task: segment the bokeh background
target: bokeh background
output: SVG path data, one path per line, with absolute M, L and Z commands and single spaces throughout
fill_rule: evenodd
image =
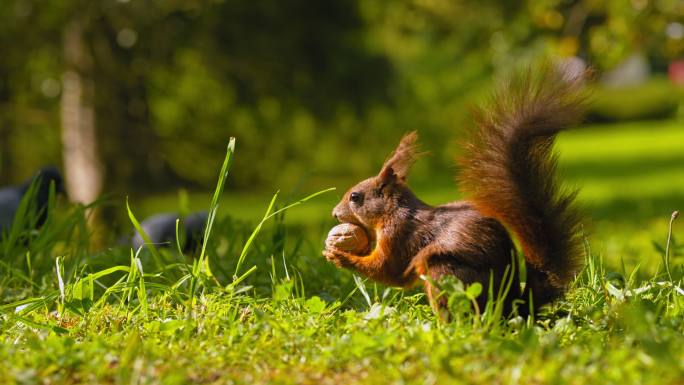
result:
M 665 239 L 671 211 L 684 208 L 684 0 L 478 0 L 328 1 L 112 0 L 1 0 L 0 5 L 0 183 L 21 183 L 43 165 L 56 165 L 66 173 L 69 197 L 80 202 L 105 197 L 102 211 L 110 234 L 130 231 L 123 203 L 127 195 L 140 218 L 159 211 L 207 208 L 229 137 L 237 137 L 237 151 L 220 214 L 250 220 L 260 217 L 272 193 L 280 189 L 287 201 L 334 185 L 339 190 L 287 213 L 289 222 L 306 226 L 327 221 L 332 205 L 349 184 L 375 171 L 404 132 L 419 129 L 424 148 L 430 152 L 416 167 L 411 183 L 430 204 L 458 198 L 454 161 L 461 132 L 470 124 L 469 107 L 486 97 L 502 74 L 539 57 L 552 57 L 592 66 L 598 73 L 586 127 L 559 137 L 563 180 L 582 189 L 580 198 L 587 211 L 587 230 L 593 247 L 613 258 L 635 263 L 646 255 L 659 256 L 651 242 Z

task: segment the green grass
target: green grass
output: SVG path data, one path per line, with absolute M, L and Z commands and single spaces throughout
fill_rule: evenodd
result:
M 561 173 L 564 180 L 580 189 L 579 199 L 585 207 L 589 237 L 595 250 L 606 256 L 613 265 L 618 265 L 623 258 L 631 267 L 643 261 L 648 271 L 654 272 L 660 255 L 652 245 L 652 241 L 664 242 L 671 213 L 675 210 L 684 210 L 684 122 L 678 121 L 661 122 L 653 121 L 604 126 L 593 126 L 563 134 L 558 143 L 558 149 L 561 155 Z M 684 222 L 675 225 L 675 234 L 684 233 Z
M 0 379 L 7 384 L 57 383 L 176 384 L 276 383 L 335 384 L 371 383 L 416 384 L 468 383 L 483 384 L 681 384 L 684 380 L 684 270 L 680 259 L 684 252 L 677 243 L 670 244 L 669 276 L 663 266 L 670 214 L 684 198 L 684 128 L 680 122 L 656 122 L 589 128 L 564 134 L 559 140 L 563 178 L 582 189 L 580 197 L 592 222 L 587 222 L 587 265 L 565 298 L 534 319 L 501 320 L 487 313 L 478 318 L 469 311 L 467 294 L 456 286 L 449 292 L 455 321 L 446 325 L 437 320 L 419 290 L 402 291 L 354 279 L 349 272 L 336 270 L 319 255 L 330 220 L 329 212 L 341 191 L 328 192 L 280 213 L 273 212 L 310 194 L 287 194 L 269 204 L 270 196 L 226 194 L 219 200 L 204 194 L 190 194 L 190 208 L 218 210 L 217 218 L 207 236 L 205 256 L 194 260 L 167 249 L 136 253 L 124 247 L 90 251 L 81 206 L 50 214 L 45 229 L 0 242 Z M 175 195 L 149 202 L 132 202 L 132 216 L 139 218 L 162 207 L 167 210 L 179 206 Z M 419 194 L 432 204 L 452 200 L 449 187 L 418 186 Z M 674 238 L 681 238 L 683 217 L 673 227 Z M 226 173 L 222 172 L 216 197 L 220 194 Z

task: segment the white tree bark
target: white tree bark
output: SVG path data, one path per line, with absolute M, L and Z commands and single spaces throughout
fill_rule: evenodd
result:
M 79 22 L 74 21 L 67 25 L 64 32 L 63 41 L 63 52 L 66 65 L 62 80 L 63 84 L 61 99 L 61 114 L 63 157 L 66 190 L 71 200 L 86 204 L 95 200 L 101 192 L 102 182 L 102 169 L 98 154 L 95 120 L 94 101 L 94 93 L 95 85 L 90 75 L 92 60 L 83 42 L 83 28 Z

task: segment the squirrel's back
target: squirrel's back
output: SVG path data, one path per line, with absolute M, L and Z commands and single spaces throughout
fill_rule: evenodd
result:
M 585 93 L 582 85 L 585 80 L 583 74 L 571 74 L 562 68 L 546 65 L 514 74 L 485 106 L 477 110 L 475 115 L 477 126 L 460 159 L 461 170 L 459 178 L 461 188 L 473 204 L 483 215 L 495 218 L 507 226 L 515 235 L 522 248 L 527 264 L 527 288 L 532 289 L 535 308 L 560 296 L 582 265 L 579 215 L 574 207 L 575 192 L 562 190 L 559 186 L 555 175 L 557 162 L 552 150 L 554 138 L 557 133 L 580 122 L 584 112 Z

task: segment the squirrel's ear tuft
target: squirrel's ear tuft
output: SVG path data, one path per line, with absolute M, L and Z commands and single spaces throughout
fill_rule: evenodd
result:
M 389 158 L 385 162 L 379 175 L 383 180 L 392 178 L 393 177 L 403 182 L 407 177 L 411 167 L 415 162 L 418 155 L 418 147 L 417 143 L 418 135 L 414 130 L 404 136 L 395 150 Z
M 384 188 L 384 186 L 390 185 L 397 181 L 398 177 L 394 171 L 392 167 L 388 167 L 386 166 L 384 167 L 383 167 L 379 175 L 378 176 L 380 180 L 381 186 L 381 188 Z

